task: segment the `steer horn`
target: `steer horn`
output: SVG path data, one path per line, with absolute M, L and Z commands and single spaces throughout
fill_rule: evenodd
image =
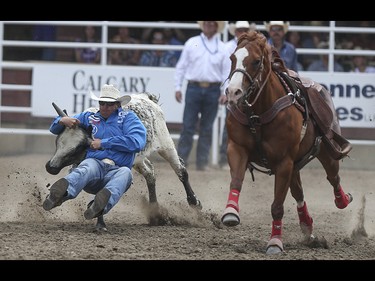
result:
M 64 117 L 68 117 L 68 115 L 62 110 L 53 102 L 52 103 L 52 104 L 59 116 Z

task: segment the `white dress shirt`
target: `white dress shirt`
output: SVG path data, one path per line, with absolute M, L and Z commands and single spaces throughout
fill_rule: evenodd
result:
M 220 34 L 216 34 L 210 40 L 202 33 L 187 40 L 182 51 L 180 58 L 176 65 L 176 69 L 174 77 L 175 87 L 176 92 L 181 90 L 184 79 L 201 82 L 218 82 L 223 83 L 228 77 L 230 69 L 230 62 L 229 57 L 230 55 L 224 43 L 220 38 Z

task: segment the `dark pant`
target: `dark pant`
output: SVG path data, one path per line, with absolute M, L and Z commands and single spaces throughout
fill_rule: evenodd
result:
M 185 106 L 183 116 L 183 126 L 177 148 L 179 156 L 188 164 L 188 159 L 192 148 L 194 135 L 199 121 L 198 136 L 199 134 L 196 155 L 196 164 L 198 168 L 205 166 L 208 164 L 210 149 L 211 149 L 213 124 L 217 115 L 219 105 L 218 100 L 221 94 L 219 85 L 215 85 L 205 88 L 203 88 L 197 85 L 188 84 L 185 97 Z

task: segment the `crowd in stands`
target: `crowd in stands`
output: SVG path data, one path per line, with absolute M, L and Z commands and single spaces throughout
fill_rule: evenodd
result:
M 99 48 L 95 47 L 90 47 L 86 48 L 79 48 L 75 49 L 75 60 L 76 62 L 85 63 L 96 64 L 100 63 L 101 55 L 101 51 Z M 95 27 L 93 26 L 87 26 L 83 28 L 83 33 L 82 37 L 77 38 L 76 41 L 78 42 L 99 43 L 99 38 Z
M 4 40 L 23 40 L 46 41 L 101 42 L 101 26 L 90 26 L 82 27 L 39 25 L 31 26 L 30 33 L 23 25 L 23 29 L 7 24 L 4 29 Z M 108 27 L 108 42 L 118 44 L 147 44 L 170 45 L 184 45 L 187 39 L 200 33 L 199 29 L 156 28 L 118 27 Z M 27 51 L 23 48 L 5 46 L 3 51 L 5 60 L 33 60 L 56 61 L 70 61 L 82 63 L 101 63 L 101 48 L 73 48 L 71 56 L 59 56 L 59 52 L 64 54 L 69 51 L 56 48 L 41 48 L 36 52 L 34 47 Z M 177 50 L 163 50 L 129 49 L 125 47 L 123 48 L 108 49 L 107 63 L 115 65 L 129 65 L 152 66 L 175 67 L 181 52 Z M 283 29 L 282 39 L 296 49 L 303 48 L 312 48 L 323 49 L 328 47 L 329 32 L 319 32 L 291 31 L 287 29 Z M 358 50 L 375 50 L 375 33 L 349 33 L 337 32 L 335 36 L 335 49 Z M 372 55 L 359 59 L 353 55 L 334 55 L 335 71 L 356 72 L 360 63 L 369 67 L 367 72 L 371 71 L 375 65 L 375 59 Z M 325 61 L 327 56 L 312 54 L 297 54 L 297 64 L 291 67 L 298 71 L 319 71 L 326 70 Z M 375 21 L 357 21 L 343 22 L 337 21 L 335 26 L 362 27 L 375 27 Z M 329 21 L 291 21 L 288 25 L 317 26 L 329 26 Z M 272 43 L 272 36 L 279 31 L 270 31 L 264 22 L 253 22 L 258 26 L 267 27 L 261 30 Z M 232 39 L 234 35 L 228 34 L 228 40 Z M 70 33 L 70 38 L 65 34 Z M 26 56 L 29 51 L 29 57 Z

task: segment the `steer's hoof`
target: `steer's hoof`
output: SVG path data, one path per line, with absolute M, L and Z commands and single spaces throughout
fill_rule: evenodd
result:
M 98 217 L 97 218 L 97 222 L 95 226 L 95 231 L 98 232 L 107 232 L 108 230 L 104 221 L 104 216 L 102 215 Z

